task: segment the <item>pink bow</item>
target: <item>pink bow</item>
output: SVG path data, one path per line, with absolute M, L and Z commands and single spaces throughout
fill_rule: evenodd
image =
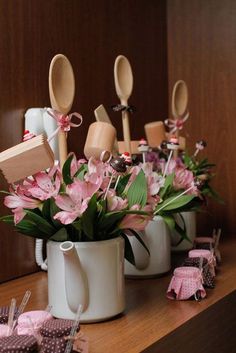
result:
M 172 134 L 178 130 L 178 131 L 183 129 L 184 124 L 189 117 L 189 113 L 187 113 L 183 118 L 171 119 L 166 119 L 164 122 L 166 126 L 170 129 L 169 133 Z
M 70 131 L 71 127 L 79 127 L 82 123 L 83 120 L 81 115 L 79 113 L 75 112 L 68 115 L 65 115 L 53 109 L 49 108 L 47 108 L 47 113 L 56 120 L 58 128 L 48 137 L 48 141 L 52 140 L 58 133 L 61 129 L 63 132 L 67 132 Z M 72 117 L 76 117 L 79 121 L 79 122 L 80 123 L 76 124 L 71 121 L 72 119 Z

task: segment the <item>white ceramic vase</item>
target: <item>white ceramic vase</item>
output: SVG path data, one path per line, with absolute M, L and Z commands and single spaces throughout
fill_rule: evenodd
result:
M 196 212 L 190 211 L 192 212 L 182 212 L 181 214 L 184 220 L 186 228 L 186 233 L 190 241 L 184 239 L 184 240 L 180 242 L 181 238 L 181 237 L 176 231 L 172 231 L 171 234 L 171 249 L 173 252 L 186 251 L 187 251 L 193 248 L 193 243 L 196 236 Z M 183 226 L 183 221 L 180 216 L 176 213 L 176 219 L 178 223 L 182 228 Z
M 135 266 L 131 264 L 125 259 L 125 276 L 132 278 L 136 278 L 153 277 L 162 275 L 170 271 L 171 267 L 171 247 L 169 230 L 166 225 L 162 217 L 156 215 L 155 219 L 149 222 L 144 232 L 140 233 L 140 235 L 148 248 L 150 252 L 150 257 L 146 250 L 134 236 L 128 236 L 134 253 L 135 261 L 136 265 Z
M 28 130 L 36 135 L 42 134 L 44 133 L 48 138 L 57 128 L 57 124 L 55 119 L 48 114 L 45 108 L 30 108 L 26 111 L 25 116 L 25 130 Z M 54 153 L 55 159 L 58 160 L 59 158 L 58 139 L 59 138 L 55 137 L 49 143 Z
M 79 242 L 73 243 L 68 241 L 63 243 L 49 241 L 47 245 L 48 269 L 48 289 L 49 303 L 52 307 L 52 315 L 58 318 L 74 319 L 79 304 L 82 304 L 83 310 L 81 317 L 81 322 L 95 322 L 108 319 L 122 312 L 125 307 L 124 278 L 124 241 L 122 236 L 111 240 L 92 242 Z

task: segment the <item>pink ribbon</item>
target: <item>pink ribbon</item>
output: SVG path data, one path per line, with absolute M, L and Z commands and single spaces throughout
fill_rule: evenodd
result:
M 171 119 L 166 119 L 164 122 L 166 126 L 170 129 L 169 133 L 171 134 L 177 131 L 178 130 L 182 130 L 184 125 L 184 124 L 189 117 L 189 113 L 187 113 L 183 118 Z
M 49 108 L 47 108 L 47 113 L 56 120 L 58 128 L 48 137 L 48 142 L 49 142 L 57 135 L 60 130 L 67 133 L 69 130 L 70 132 L 71 127 L 79 127 L 82 123 L 83 120 L 81 115 L 79 113 L 75 112 L 68 115 L 65 115 L 53 109 Z M 74 123 L 71 121 L 73 117 L 77 118 L 79 121 L 79 123 L 78 124 Z

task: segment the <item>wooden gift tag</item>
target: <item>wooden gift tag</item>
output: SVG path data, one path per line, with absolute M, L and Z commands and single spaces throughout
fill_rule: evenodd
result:
M 53 166 L 54 162 L 54 155 L 46 138 L 43 134 L 41 134 L 27 141 L 23 142 L 0 153 L 0 168 L 8 183 L 13 183 L 29 176 Z

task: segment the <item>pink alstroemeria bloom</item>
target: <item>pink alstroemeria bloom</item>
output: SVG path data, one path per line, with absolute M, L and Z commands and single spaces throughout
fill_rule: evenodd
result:
M 152 207 L 149 205 L 144 206 L 141 210 L 139 204 L 138 205 L 134 205 L 129 209 L 134 210 L 140 210 L 147 212 L 149 215 L 129 214 L 124 217 L 119 226 L 120 229 L 129 229 L 140 230 L 144 230 L 147 224 L 151 218 Z
M 21 193 L 15 193 L 10 194 L 4 198 L 4 205 L 9 208 L 11 208 L 13 213 L 14 213 L 14 220 L 15 224 L 19 223 L 24 217 L 26 213 L 25 213 L 24 209 L 33 209 L 38 208 L 41 204 L 42 203 L 38 200 L 33 199 L 28 197 Z
M 187 189 L 192 186 L 194 181 L 194 177 L 192 172 L 184 168 L 180 168 L 182 167 L 175 169 L 175 175 L 173 183 L 173 185 L 176 190 L 183 189 Z
M 108 163 L 105 163 L 92 157 L 91 157 L 88 162 L 88 174 L 94 174 L 94 173 L 98 174 L 102 176 L 104 176 L 108 175 L 108 171 L 109 165 Z
M 116 195 L 115 190 L 112 190 L 112 189 L 108 191 L 107 196 L 107 203 L 108 211 L 119 211 L 127 208 L 128 204 L 128 200 L 127 199 L 123 199 L 120 197 Z
M 102 180 L 102 182 L 100 185 L 100 189 L 105 190 L 109 184 L 110 178 L 109 168 L 110 168 L 108 163 L 105 163 L 92 157 L 91 157 L 88 162 L 88 172 L 87 176 L 94 175 L 92 174 L 99 175 Z
M 55 180 L 51 177 L 45 172 L 40 172 L 34 175 L 34 181 L 32 185 L 28 190 L 34 198 L 36 198 L 42 201 L 49 199 L 58 195 L 60 189 L 61 183 L 60 177 L 56 174 Z
M 76 183 L 79 185 L 80 185 L 82 196 L 83 199 L 90 197 L 99 190 L 103 181 L 103 180 L 102 176 L 96 173 L 94 173 L 90 175 L 86 174 L 84 179 L 86 180 L 82 181 L 79 180 L 74 183 Z
M 185 169 L 186 169 L 186 168 L 181 159 L 179 158 L 175 159 L 171 159 L 171 160 L 168 166 L 166 173 L 168 175 L 174 173 L 178 168 Z M 162 172 L 163 174 L 165 169 L 166 163 L 165 161 L 162 165 Z
M 56 205 L 63 211 L 58 212 L 53 218 L 58 220 L 63 224 L 70 224 L 78 217 L 80 217 L 87 208 L 88 204 L 90 198 L 83 199 L 82 196 L 81 190 L 81 186 L 80 184 L 76 182 L 68 186 L 66 190 L 67 194 L 64 194 L 56 196 L 55 201 Z

